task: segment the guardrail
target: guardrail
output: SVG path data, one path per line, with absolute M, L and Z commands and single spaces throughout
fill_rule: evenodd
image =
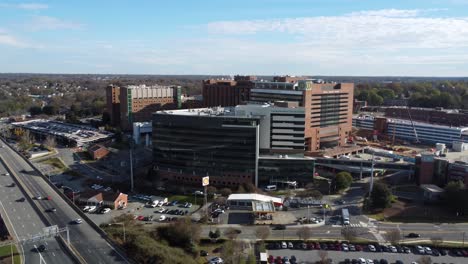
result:
M 0 154 L 0 161 L 5 167 L 12 177 L 17 184 L 21 191 L 25 194 L 26 198 L 30 203 L 40 218 L 46 225 L 50 226 L 51 224 L 47 218 L 45 217 L 43 213 L 38 206 L 32 199 L 33 195 L 30 193 L 28 188 L 26 188 L 24 183 L 11 168 L 9 164 L 5 161 Z M 66 250 L 76 263 L 87 263 L 80 260 L 80 256 L 82 258 L 73 247 L 72 245 L 68 245 L 65 241 L 63 237 L 60 235 L 56 237 L 58 242 L 62 248 Z
M 62 192 L 61 192 L 59 188 L 53 184 L 48 179 L 30 160 L 26 158 L 20 153 L 15 149 L 8 144 L 2 139 L 1 139 L 5 145 L 6 145 L 26 161 L 31 168 L 33 168 L 52 189 L 73 209 L 74 209 L 77 214 L 91 226 L 94 230 L 100 234 L 102 238 L 106 240 L 109 244 L 113 246 L 114 248 L 120 255 L 125 256 L 125 260 L 130 263 L 136 263 L 131 260 L 127 258 L 126 254 L 123 249 L 112 240 L 108 237 L 107 233 L 103 230 L 97 225 L 76 205 Z M 31 198 L 33 196 L 29 196 L 30 200 Z

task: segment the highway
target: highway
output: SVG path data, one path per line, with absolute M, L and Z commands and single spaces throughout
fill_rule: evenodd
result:
M 85 221 L 81 224 L 72 224 L 72 221 L 80 217 L 45 181 L 23 158 L 6 145 L 0 149 L 0 155 L 7 164 L 21 180 L 32 196 L 50 196 L 52 200 L 33 200 L 43 211 L 54 206 L 58 211 L 51 213 L 45 213 L 45 216 L 50 223 L 62 227 L 69 226 L 70 230 L 70 239 L 72 246 L 78 254 L 82 262 L 97 264 L 114 263 L 128 263 L 124 256 L 120 255 L 108 242 Z
M 10 175 L 6 175 L 7 171 L 1 163 L 0 165 L 0 211 L 6 224 L 13 229 L 12 235 L 18 239 L 25 239 L 41 233 L 46 226 L 28 201 L 21 202 L 17 200 L 25 196 L 17 186 L 13 187 L 7 187 L 14 182 Z M 74 263 L 72 259 L 63 251 L 56 239 L 54 237 L 39 241 L 20 244 L 23 252 L 24 263 L 39 263 L 40 257 L 36 251 L 34 246 L 38 247 L 42 245 L 46 246 L 46 250 L 41 253 L 45 263 L 52 264 L 52 263 L 61 264 Z

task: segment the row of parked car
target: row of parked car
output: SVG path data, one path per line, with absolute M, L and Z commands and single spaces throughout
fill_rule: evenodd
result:
M 366 245 L 343 243 L 336 241 L 334 243 L 312 242 L 304 243 L 306 242 L 291 242 L 281 241 L 283 242 L 270 243 L 267 245 L 268 249 L 283 249 L 322 250 L 352 251 L 384 252 L 406 254 L 413 253 L 423 255 L 443 256 L 448 255 L 463 257 L 468 257 L 468 250 L 460 249 L 440 249 L 416 245 L 414 246 L 401 246 L 370 244 Z
M 89 205 L 91 206 L 84 206 L 83 209 L 84 212 L 92 213 L 96 213 L 105 214 L 110 212 L 111 210 L 110 208 L 104 207 L 100 207 L 93 205 Z

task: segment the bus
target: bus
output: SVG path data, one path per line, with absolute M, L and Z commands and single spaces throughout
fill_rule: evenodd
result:
M 349 213 L 348 209 L 344 208 L 343 210 L 342 208 L 342 221 L 343 225 L 348 225 L 350 224 L 350 220 Z

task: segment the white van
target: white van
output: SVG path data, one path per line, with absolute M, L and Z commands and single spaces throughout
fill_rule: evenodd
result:
M 161 215 L 159 219 L 160 222 L 162 222 L 166 220 L 166 216 L 165 215 Z
M 267 191 L 273 191 L 277 190 L 277 186 L 275 185 L 269 185 L 265 187 L 264 190 Z

